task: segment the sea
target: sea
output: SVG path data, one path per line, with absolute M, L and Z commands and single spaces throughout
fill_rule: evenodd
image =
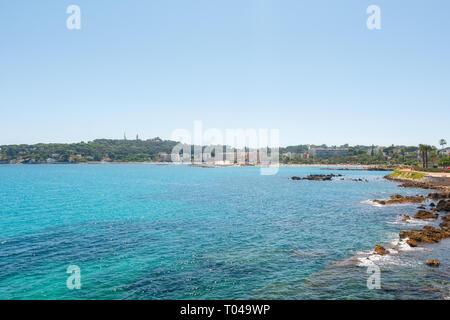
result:
M 340 299 L 450 299 L 450 240 L 412 249 L 398 238 L 399 230 L 419 228 L 440 223 L 418 220 L 402 221 L 402 214 L 415 215 L 418 204 L 378 205 L 370 200 L 389 198 L 392 194 L 413 195 L 428 194 L 429 190 L 402 188 L 382 177 L 390 172 L 362 171 L 345 171 L 315 167 L 281 167 L 276 175 L 261 175 L 259 167 L 229 167 L 207 168 L 178 165 L 132 164 L 54 164 L 50 165 L 0 165 L 0 299 L 122 299 L 145 300 L 172 299 Z M 289 177 L 331 173 L 344 175 L 329 181 L 292 181 Z M 372 254 L 375 244 L 383 245 L 391 253 L 384 256 Z M 442 265 L 433 269 L 424 263 L 429 259 L 438 259 Z

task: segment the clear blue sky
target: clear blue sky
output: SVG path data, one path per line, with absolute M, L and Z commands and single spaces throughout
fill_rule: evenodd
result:
M 137 133 L 143 138 L 155 137 L 170 138 L 172 131 L 178 128 L 192 129 L 194 120 L 201 120 L 206 128 L 278 128 L 282 145 L 310 143 L 335 145 L 346 144 L 436 144 L 440 138 L 450 139 L 450 2 L 446 0 L 419 1 L 407 0 L 327 0 L 154 0 L 150 1 L 62 0 L 34 1 L 0 1 L 0 144 L 86 141 L 98 138 L 121 138 L 125 130 L 130 138 Z M 371 3 L 381 7 L 382 30 L 372 32 L 366 28 L 366 9 Z M 66 29 L 66 8 L 72 4 L 80 5 L 82 30 Z

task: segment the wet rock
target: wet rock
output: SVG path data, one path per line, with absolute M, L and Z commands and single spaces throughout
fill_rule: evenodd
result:
M 408 239 L 413 240 L 419 243 L 436 243 L 443 239 L 450 238 L 450 233 L 446 230 L 442 229 L 438 229 L 434 227 L 430 226 L 426 226 L 421 230 L 402 230 L 399 235 L 401 239 L 410 238 Z
M 430 203 L 429 207 L 430 206 L 431 207 L 435 207 L 436 205 L 434 203 Z M 421 208 L 424 209 L 426 208 Z
M 384 248 L 384 247 L 379 245 L 375 245 L 375 250 L 374 250 L 376 254 L 383 255 L 389 254 L 389 251 Z
M 293 180 L 302 180 L 319 181 L 331 181 L 333 177 L 339 177 L 343 175 L 337 175 L 331 174 L 327 175 L 317 174 L 311 174 L 313 175 L 308 175 L 308 176 L 303 178 L 295 176 L 290 179 Z
M 448 232 L 449 230 L 450 232 L 450 216 L 444 216 L 443 218 L 442 216 L 442 221 L 439 225 L 443 230 Z
M 440 266 L 440 262 L 438 260 L 432 259 L 430 261 L 429 259 L 426 263 L 426 265 L 433 267 L 438 267 Z
M 427 196 L 431 199 L 436 200 L 446 199 L 450 199 L 450 194 L 448 193 L 431 193 Z
M 419 210 L 417 214 L 413 217 L 416 219 L 437 219 L 438 217 L 438 215 L 424 210 Z
M 414 188 L 429 189 L 433 189 L 442 191 L 446 193 L 448 193 L 449 187 L 447 186 L 439 185 L 437 184 L 420 181 L 406 179 L 395 177 L 389 175 L 384 177 L 385 179 L 403 183 L 398 187 L 407 188 Z
M 351 179 L 351 181 L 358 182 L 370 182 L 366 179 L 357 178 L 355 179 Z
M 410 220 L 411 219 L 410 216 L 406 215 L 403 215 L 402 221 L 405 221 L 403 222 Z
M 426 209 L 426 207 L 422 205 L 423 206 L 419 206 L 418 209 Z
M 450 200 L 440 200 L 436 206 L 436 211 L 443 211 L 450 212 Z
M 375 202 L 381 204 L 390 204 L 409 203 L 420 203 L 426 200 L 426 197 L 422 196 L 407 196 L 405 197 L 401 195 L 398 194 L 396 195 L 391 196 L 389 200 L 372 200 Z
M 418 245 L 418 244 L 415 240 L 409 239 L 405 242 L 411 247 L 417 247 Z

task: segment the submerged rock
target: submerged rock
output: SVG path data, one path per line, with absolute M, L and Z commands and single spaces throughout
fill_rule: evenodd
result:
M 390 252 L 384 248 L 385 247 L 379 245 L 375 245 L 375 249 L 374 250 L 376 254 L 383 255 L 389 254 Z
M 440 266 L 440 262 L 438 260 L 432 259 L 430 261 L 429 259 L 426 263 L 426 265 L 433 267 L 438 267 Z
M 416 219 L 437 219 L 438 217 L 438 215 L 424 210 L 419 210 L 417 214 L 413 217 Z

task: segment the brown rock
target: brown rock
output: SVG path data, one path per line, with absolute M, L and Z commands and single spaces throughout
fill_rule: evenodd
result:
M 402 221 L 407 221 L 411 219 L 410 216 L 406 215 L 404 215 L 402 219 Z
M 450 193 L 430 193 L 428 196 L 428 198 L 435 200 L 446 199 L 450 199 Z
M 438 260 L 432 259 L 430 261 L 429 259 L 426 263 L 426 265 L 433 267 L 438 267 L 440 266 L 440 262 Z
M 437 211 L 444 211 L 449 212 L 450 210 L 450 200 L 440 200 L 437 205 L 436 208 Z
M 450 233 L 446 230 L 442 229 L 438 229 L 434 227 L 430 226 L 426 226 L 421 230 L 402 230 L 399 235 L 401 239 L 408 238 L 417 242 L 430 243 L 436 243 L 443 239 L 450 238 Z
M 443 216 L 442 219 L 442 221 L 439 226 L 445 231 L 450 231 L 450 216 Z
M 409 239 L 405 242 L 411 247 L 417 247 L 418 245 L 418 244 L 415 240 Z
M 426 197 L 420 196 L 410 196 L 404 197 L 400 195 L 392 195 L 389 200 L 377 200 L 379 199 L 373 200 L 376 203 L 383 204 L 381 205 L 390 204 L 409 203 L 420 203 L 426 200 Z
M 375 253 L 380 255 L 384 255 L 389 254 L 389 251 L 384 248 L 384 247 L 379 245 L 375 245 Z
M 416 219 L 437 219 L 439 215 L 431 213 L 424 210 L 419 210 L 417 214 L 413 217 Z

